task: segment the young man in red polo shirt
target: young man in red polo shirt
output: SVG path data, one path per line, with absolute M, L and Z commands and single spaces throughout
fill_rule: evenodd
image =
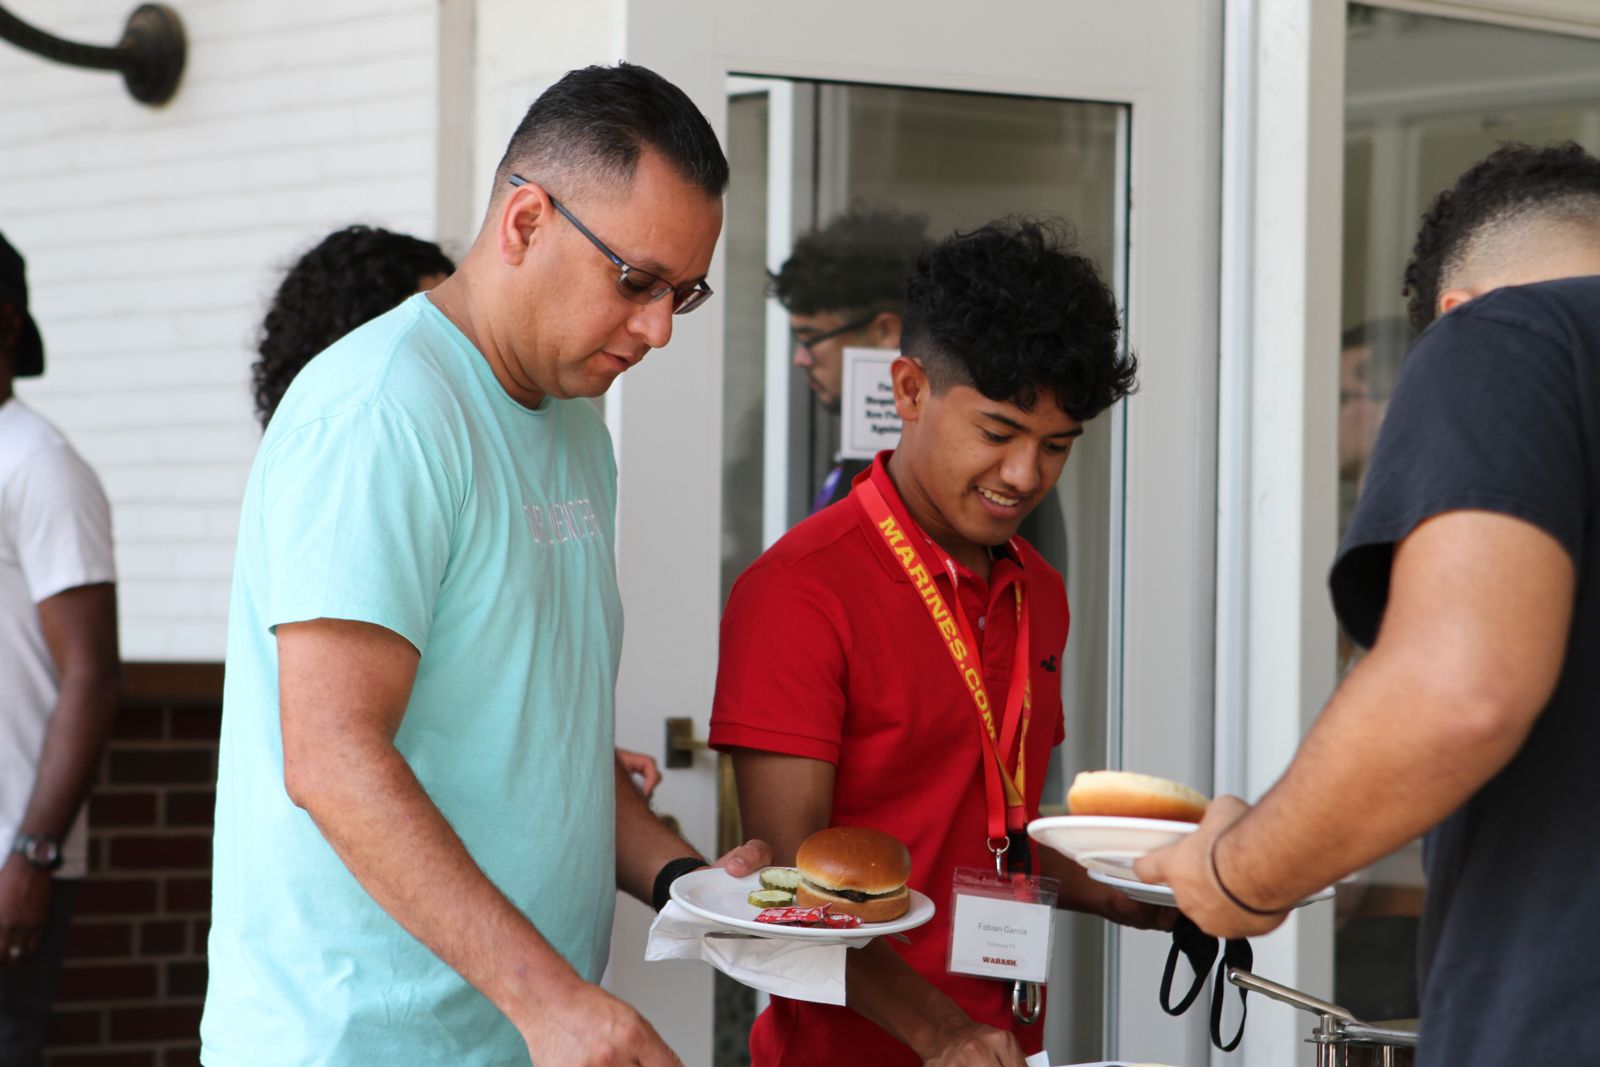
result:
M 711 744 L 733 754 L 746 830 L 772 843 L 775 862 L 789 863 L 807 835 L 831 825 L 866 825 L 904 840 L 914 860 L 910 886 L 933 898 L 939 913 L 904 944 L 883 939 L 848 954 L 847 1008 L 775 999 L 751 1033 L 753 1067 L 939 1064 L 1017 1067 L 1041 1045 L 1041 1021 L 1023 1024 L 1012 1007 L 1013 983 L 948 973 L 949 903 L 956 868 L 996 868 L 995 850 L 1015 869 L 1028 869 L 1025 822 L 1037 814 L 1050 750 L 1064 739 L 1059 674 L 1070 618 L 1062 578 L 1016 532 L 1023 519 L 1051 493 L 1084 423 L 1130 392 L 1136 361 L 1119 349 L 1116 301 L 1093 267 L 1046 224 L 1007 221 L 951 238 L 923 256 L 909 282 L 901 358 L 892 367 L 895 402 L 904 426 L 900 445 L 857 478 L 852 495 L 798 525 L 751 566 L 734 587 L 723 620 Z M 1141 927 L 1171 924 L 1168 915 L 1089 880 L 1081 867 L 1046 849 L 1031 867 L 1062 882 L 1058 905 Z

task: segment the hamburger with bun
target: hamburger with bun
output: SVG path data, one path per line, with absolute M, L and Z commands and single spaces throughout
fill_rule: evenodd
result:
M 1182 784 L 1158 777 L 1130 772 L 1104 770 L 1079 772 L 1066 796 L 1071 815 L 1121 816 L 1198 823 L 1204 816 L 1210 802 L 1205 796 Z
M 910 894 L 906 884 L 911 872 L 911 858 L 904 844 L 889 834 L 861 826 L 843 826 L 821 830 L 807 838 L 797 850 L 795 865 L 801 877 L 795 892 L 795 906 L 809 908 L 830 904 L 832 913 L 854 915 L 866 922 L 885 922 L 901 917 L 910 909 Z

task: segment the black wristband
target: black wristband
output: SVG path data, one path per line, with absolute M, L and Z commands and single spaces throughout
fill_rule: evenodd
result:
M 1212 839 L 1209 851 L 1209 861 L 1214 880 L 1222 893 L 1235 907 L 1249 914 L 1261 917 L 1271 917 L 1280 915 L 1285 909 L 1272 910 L 1256 908 L 1244 902 L 1231 891 L 1222 880 L 1217 864 L 1216 850 L 1222 834 Z
M 685 856 L 668 862 L 658 873 L 654 881 L 652 896 L 652 905 L 657 912 L 661 911 L 670 900 L 670 886 L 676 879 L 689 872 L 710 866 L 705 860 L 697 856 Z

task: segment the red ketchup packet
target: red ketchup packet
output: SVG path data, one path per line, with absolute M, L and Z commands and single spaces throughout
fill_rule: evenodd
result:
M 822 927 L 840 929 L 849 929 L 861 926 L 863 921 L 857 916 L 842 914 L 830 914 L 831 903 L 812 908 L 790 906 L 764 909 L 755 918 L 755 922 L 774 925 Z

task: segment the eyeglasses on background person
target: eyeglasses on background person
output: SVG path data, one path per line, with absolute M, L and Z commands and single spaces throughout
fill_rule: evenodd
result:
M 808 353 L 812 353 L 812 347 L 817 344 L 865 327 L 873 322 L 882 312 L 874 311 L 864 316 L 847 322 L 840 326 L 811 336 L 803 337 L 797 332 L 791 329 L 791 336 L 793 343 L 806 349 Z

